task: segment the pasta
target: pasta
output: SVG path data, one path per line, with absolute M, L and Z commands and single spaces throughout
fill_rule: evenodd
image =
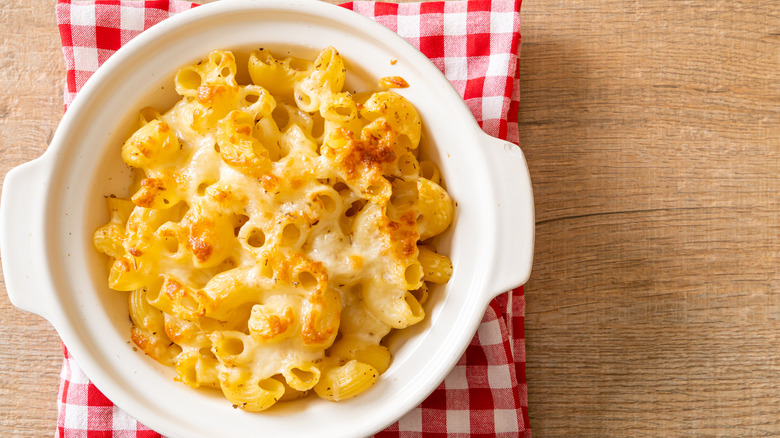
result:
M 151 358 L 176 369 L 176 379 L 191 387 L 219 388 L 236 408 L 260 412 L 280 401 L 298 399 L 312 392 L 322 398 L 337 401 L 353 397 L 370 388 L 391 365 L 392 355 L 382 340 L 394 329 L 403 329 L 423 320 L 429 284 L 445 284 L 452 274 L 452 264 L 429 240 L 448 229 L 455 211 L 435 163 L 420 159 L 421 119 L 410 102 L 389 88 L 409 85 L 400 78 L 383 78 L 378 91 L 351 93 L 344 91 L 346 64 L 335 48 L 325 48 L 315 60 L 275 57 L 265 49 L 252 52 L 247 65 L 251 84 L 239 85 L 236 59 L 230 51 L 214 51 L 202 62 L 181 68 L 175 76 L 175 89 L 182 99 L 163 114 L 149 108 L 140 111 L 139 127 L 122 146 L 121 157 L 139 175 L 127 198 L 107 197 L 109 221 L 94 232 L 92 244 L 112 261 L 107 284 L 117 291 L 128 291 L 132 342 Z

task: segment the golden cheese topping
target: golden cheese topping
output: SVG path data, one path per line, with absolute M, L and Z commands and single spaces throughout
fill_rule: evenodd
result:
M 219 387 L 235 407 L 251 411 L 265 410 L 278 401 L 297 399 L 313 390 L 319 397 L 336 401 L 354 396 L 368 389 L 390 365 L 391 353 L 381 342 L 392 329 L 403 329 L 422 320 L 429 283 L 447 283 L 453 270 L 449 258 L 436 252 L 427 240 L 443 232 L 452 220 L 453 206 L 434 163 L 418 160 L 422 121 L 411 103 L 399 94 L 382 90 L 354 94 L 343 91 L 346 69 L 338 51 L 326 47 L 315 60 L 275 57 L 264 49 L 252 52 L 247 65 L 251 84 L 238 85 L 236 59 L 230 51 L 214 51 L 202 62 L 179 69 L 174 84 L 182 99 L 163 114 L 151 109 L 141 110 L 140 127 L 122 146 L 121 157 L 141 175 L 127 198 L 107 197 L 110 221 L 94 232 L 93 245 L 113 261 L 107 278 L 112 289 L 130 292 L 131 340 L 154 360 L 176 368 L 177 379 L 191 386 Z M 408 85 L 400 77 L 385 85 Z

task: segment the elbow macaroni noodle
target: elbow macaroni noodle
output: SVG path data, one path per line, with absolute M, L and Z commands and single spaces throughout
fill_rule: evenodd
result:
M 143 351 L 158 362 L 175 368 L 178 380 L 190 386 L 219 388 L 235 407 L 260 412 L 278 401 L 298 399 L 312 391 L 322 398 L 338 402 L 366 391 L 390 365 L 391 353 L 381 342 L 392 329 L 402 329 L 423 320 L 429 283 L 446 284 L 452 273 L 452 262 L 424 241 L 444 231 L 452 221 L 453 207 L 434 162 L 417 159 L 422 126 L 416 110 L 403 96 L 386 90 L 353 94 L 343 91 L 346 70 L 342 58 L 334 48 L 325 48 L 313 62 L 296 58 L 278 59 L 263 49 L 251 53 L 248 66 L 252 84 L 238 85 L 236 60 L 230 51 L 213 51 L 206 60 L 180 69 L 175 78 L 176 91 L 183 98 L 163 115 L 152 109 L 141 110 L 140 127 L 122 146 L 122 159 L 139 173 L 130 199 L 106 198 L 111 220 L 94 233 L 93 245 L 112 260 L 108 282 L 112 289 L 130 292 L 131 340 Z

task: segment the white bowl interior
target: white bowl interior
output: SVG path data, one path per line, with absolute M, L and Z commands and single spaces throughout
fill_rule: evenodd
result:
M 305 436 L 315 431 L 322 436 L 363 436 L 384 428 L 423 400 L 438 384 L 462 354 L 483 315 L 488 298 L 482 289 L 493 255 L 485 224 L 492 224 L 491 193 L 485 162 L 480 154 L 479 131 L 469 111 L 445 79 L 415 51 L 361 18 L 323 4 L 272 2 L 247 3 L 237 2 L 214 9 L 208 17 L 204 12 L 157 29 L 115 56 L 87 87 L 69 110 L 48 154 L 59 163 L 52 179 L 46 230 L 50 248 L 48 259 L 57 285 L 57 301 L 68 323 L 57 327 L 67 345 L 90 377 L 115 403 L 152 428 L 170 436 L 252 436 L 253 431 L 264 430 L 270 435 Z M 135 350 L 129 338 L 127 294 L 107 289 L 107 261 L 94 250 L 91 243 L 92 232 L 107 220 L 103 197 L 110 194 L 126 195 L 130 172 L 119 156 L 121 144 L 131 134 L 139 109 L 149 105 L 165 110 L 178 99 L 173 90 L 172 78 L 178 68 L 201 59 L 214 49 L 233 49 L 242 63 L 248 51 L 262 46 L 279 55 L 292 50 L 295 55 L 311 56 L 327 45 L 335 46 L 347 61 L 349 88 L 360 90 L 375 88 L 378 77 L 402 76 L 411 86 L 400 91 L 416 106 L 424 122 L 424 148 L 442 170 L 448 192 L 457 203 L 455 223 L 437 245 L 454 260 L 454 276 L 446 286 L 433 290 L 427 304 L 425 322 L 392 336 L 393 364 L 375 387 L 355 399 L 333 404 L 314 398 L 292 403 L 282 403 L 263 413 L 255 414 L 233 409 L 218 391 L 195 390 L 172 380 L 173 372 Z

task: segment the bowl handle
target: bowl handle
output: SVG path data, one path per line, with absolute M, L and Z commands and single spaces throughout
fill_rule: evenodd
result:
M 8 172 L 3 183 L 0 207 L 0 251 L 2 255 L 3 275 L 7 293 L 12 304 L 20 309 L 40 315 L 51 320 L 54 299 L 52 295 L 53 283 L 46 265 L 48 261 L 44 241 L 46 237 L 44 227 L 46 198 L 51 172 L 50 160 L 39 158 L 14 168 Z
M 496 247 L 492 274 L 488 283 L 488 291 L 492 297 L 522 285 L 528 280 L 532 267 L 535 226 L 534 217 L 534 206 L 531 182 L 527 164 L 523 153 L 517 145 L 485 134 L 482 146 L 488 161 L 489 171 L 493 185 L 496 189 L 495 206 L 495 225 L 493 237 Z

